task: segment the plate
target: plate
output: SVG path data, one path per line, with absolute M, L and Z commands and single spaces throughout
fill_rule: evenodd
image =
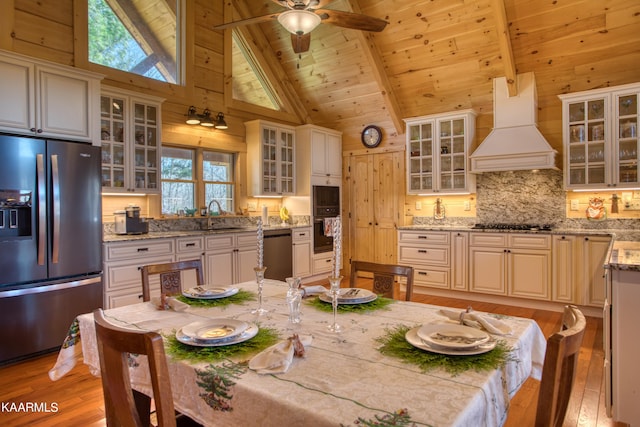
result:
M 369 290 L 358 288 L 341 288 L 338 299 L 338 304 L 358 304 L 367 303 L 373 301 L 377 299 L 377 295 Z M 319 297 L 320 301 L 331 303 L 332 301 L 331 293 L 327 292 L 326 293 L 320 294 Z
M 467 326 L 456 324 L 449 324 L 437 323 L 435 324 L 426 324 L 420 327 L 417 333 L 418 337 L 429 344 L 450 348 L 462 349 L 475 347 L 490 340 L 489 334 L 481 330 Z
M 202 342 L 212 342 L 229 339 L 243 333 L 249 326 L 247 322 L 231 319 L 220 318 L 218 319 L 210 319 L 193 322 L 183 327 L 182 328 L 182 333 L 187 336 L 198 340 Z
M 190 298 L 199 299 L 214 299 L 227 297 L 238 293 L 238 288 L 232 287 L 225 287 L 221 286 L 208 288 L 200 286 L 183 291 L 183 296 Z
M 258 325 L 253 324 L 249 324 L 246 330 L 239 335 L 233 336 L 229 338 L 212 342 L 204 342 L 200 340 L 184 334 L 182 329 L 178 330 L 176 333 L 177 340 L 182 343 L 188 345 L 202 347 L 213 347 L 233 345 L 246 341 L 256 336 L 259 331 Z
M 424 341 L 418 336 L 418 331 L 421 327 L 420 326 L 409 330 L 405 335 L 405 339 L 412 345 L 417 348 L 434 353 L 449 355 L 476 355 L 488 352 L 496 346 L 496 342 L 494 339 L 472 348 L 464 349 L 457 349 L 437 346 Z

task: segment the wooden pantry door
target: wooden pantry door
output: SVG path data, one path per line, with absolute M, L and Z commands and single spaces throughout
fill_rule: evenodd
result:
M 404 170 L 403 165 L 404 157 L 403 152 L 387 152 L 378 154 L 353 155 L 349 157 L 348 163 L 349 221 L 349 235 L 350 259 L 380 263 L 395 264 L 397 259 L 397 230 L 404 201 Z M 350 265 L 345 265 L 345 269 L 350 269 Z

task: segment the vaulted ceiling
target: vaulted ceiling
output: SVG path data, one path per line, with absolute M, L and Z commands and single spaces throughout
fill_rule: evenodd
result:
M 289 33 L 275 20 L 250 25 L 256 46 L 268 46 L 273 53 L 274 66 L 282 67 L 299 100 L 300 111 L 295 112 L 300 120 L 338 129 L 349 135 L 358 135 L 365 125 L 373 123 L 381 125 L 392 140 L 404 132 L 403 118 L 469 108 L 473 108 L 479 113 L 478 124 L 487 134 L 492 125 L 492 79 L 503 75 L 511 80 L 516 73 L 535 71 L 538 89 L 541 130 L 559 136 L 561 115 L 557 94 L 640 81 L 640 2 L 633 0 L 335 0 L 328 3 L 327 8 L 361 13 L 388 21 L 387 27 L 379 34 L 343 28 L 325 23 L 312 30 L 310 50 L 299 55 L 293 52 Z M 230 0 L 240 19 L 284 10 L 272 0 Z M 514 95 L 518 92 L 514 84 L 510 89 Z

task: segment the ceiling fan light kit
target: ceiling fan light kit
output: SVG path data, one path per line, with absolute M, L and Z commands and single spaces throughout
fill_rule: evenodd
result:
M 313 12 L 306 10 L 288 10 L 278 15 L 278 22 L 288 31 L 293 34 L 300 35 L 309 33 L 321 23 L 321 17 Z

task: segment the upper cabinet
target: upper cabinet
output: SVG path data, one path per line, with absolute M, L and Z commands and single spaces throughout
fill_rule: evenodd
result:
M 635 188 L 639 186 L 638 164 L 639 160 L 637 126 L 640 117 L 638 107 L 640 96 L 640 83 L 563 95 L 559 96 L 563 104 L 564 177 L 566 189 L 578 189 Z
M 0 94 L 0 130 L 16 133 L 92 142 L 97 135 L 98 124 L 97 117 L 100 82 L 102 76 L 68 67 L 2 51 L 0 55 Z
M 341 132 L 326 128 L 313 125 L 304 125 L 296 128 L 297 174 L 299 194 L 307 194 L 309 188 L 300 188 L 300 180 L 304 179 L 304 184 L 308 181 L 313 185 L 340 185 L 342 174 L 342 136 Z
M 475 192 L 475 176 L 469 173 L 468 158 L 470 145 L 473 140 L 475 131 L 475 112 L 471 110 L 463 110 L 454 112 L 406 119 L 407 190 L 408 194 L 446 193 L 450 194 Z
M 295 166 L 295 149 L 294 145 L 295 139 L 295 127 L 258 120 L 244 123 L 246 128 L 248 184 L 249 196 L 284 196 L 295 195 L 295 180 L 294 176 Z
M 159 166 L 161 142 L 161 105 L 162 99 L 140 95 L 133 92 L 105 88 L 102 92 L 100 106 L 102 157 L 102 181 L 103 191 L 119 192 L 159 193 L 160 170 Z

